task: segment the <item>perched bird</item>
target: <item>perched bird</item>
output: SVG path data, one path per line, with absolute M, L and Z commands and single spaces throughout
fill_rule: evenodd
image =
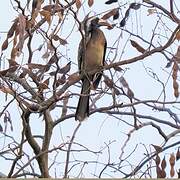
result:
M 81 93 L 78 104 L 75 116 L 76 121 L 77 120 L 82 121 L 87 117 L 89 116 L 89 97 L 91 88 L 93 85 L 93 90 L 97 88 L 102 76 L 102 70 L 101 68 L 100 72 L 93 74 L 88 73 L 96 69 L 99 69 L 104 65 L 106 49 L 107 45 L 106 39 L 103 32 L 100 30 L 100 26 L 104 25 L 103 24 L 103 20 L 102 20 L 97 17 L 86 17 L 83 22 L 82 25 L 82 32 L 84 32 L 84 36 L 81 41 L 79 45 L 78 59 L 78 63 L 80 75 L 82 78 L 82 86 Z

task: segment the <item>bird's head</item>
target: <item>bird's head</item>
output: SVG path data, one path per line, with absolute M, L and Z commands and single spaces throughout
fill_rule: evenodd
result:
M 84 31 L 85 34 L 88 35 L 94 30 L 100 27 L 101 26 L 103 26 L 103 22 L 104 20 L 97 17 L 98 16 L 93 16 L 89 17 L 89 13 L 84 19 L 81 24 L 81 28 L 83 32 Z

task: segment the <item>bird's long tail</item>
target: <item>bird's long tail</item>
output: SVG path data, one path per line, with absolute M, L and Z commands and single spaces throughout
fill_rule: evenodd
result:
M 83 80 L 81 92 L 81 96 L 80 96 L 76 112 L 75 117 L 76 120 L 82 121 L 87 117 L 89 116 L 89 102 L 90 86 L 90 81 L 86 78 L 83 79 Z

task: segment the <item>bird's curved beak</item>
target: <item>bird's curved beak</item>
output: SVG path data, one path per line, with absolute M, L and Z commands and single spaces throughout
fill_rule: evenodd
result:
M 100 26 L 105 26 L 109 28 L 110 27 L 112 27 L 112 25 L 105 20 L 103 19 L 99 19 L 98 24 Z
M 106 26 L 107 21 L 103 19 L 99 19 L 98 24 L 98 25 L 102 26 Z

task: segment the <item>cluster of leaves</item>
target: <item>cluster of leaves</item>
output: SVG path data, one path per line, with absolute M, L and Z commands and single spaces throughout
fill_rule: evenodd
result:
M 49 82 L 49 78 L 44 79 L 44 74 L 51 70 L 50 68 L 55 66 L 55 63 L 58 67 L 58 62 L 59 58 L 54 52 L 56 48 L 53 45 L 53 41 L 58 42 L 62 45 L 68 44 L 66 40 L 59 37 L 57 33 L 56 34 L 52 33 L 49 37 L 49 41 L 47 41 L 47 50 L 41 58 L 47 59 L 51 55 L 47 64 L 40 64 L 32 63 L 33 52 L 31 48 L 31 44 L 33 33 L 38 29 L 40 24 L 46 22 L 50 25 L 51 24 L 52 16 L 55 14 L 57 14 L 59 18 L 59 24 L 63 17 L 64 10 L 61 4 L 59 3 L 48 5 L 43 6 L 43 1 L 38 1 L 34 0 L 32 4 L 32 12 L 30 17 L 23 13 L 19 13 L 18 17 L 14 21 L 7 34 L 7 36 L 1 48 L 3 53 L 9 46 L 11 42 L 13 44 L 9 61 L 9 68 L 4 70 L 0 70 L 0 76 L 4 77 L 16 72 L 16 75 L 21 79 L 25 78 L 30 77 L 33 82 L 37 85 L 38 93 L 43 91 L 43 90 L 48 88 Z M 65 74 L 70 70 L 70 63 L 68 63 L 67 66 L 61 68 L 59 67 L 55 71 L 51 71 L 49 74 L 53 76 L 58 73 L 63 75 L 57 78 L 55 83 L 53 88 L 57 88 L 60 85 L 64 84 L 66 80 Z M 19 65 L 18 58 L 22 53 L 23 48 L 25 44 L 25 39 L 28 39 L 27 47 L 29 51 L 29 56 L 27 64 Z M 1 84 L 1 91 L 12 94 L 12 91 L 8 88 Z M 41 16 L 43 18 L 38 25 L 37 21 L 38 16 Z M 40 46 L 37 50 L 41 50 L 43 46 Z

